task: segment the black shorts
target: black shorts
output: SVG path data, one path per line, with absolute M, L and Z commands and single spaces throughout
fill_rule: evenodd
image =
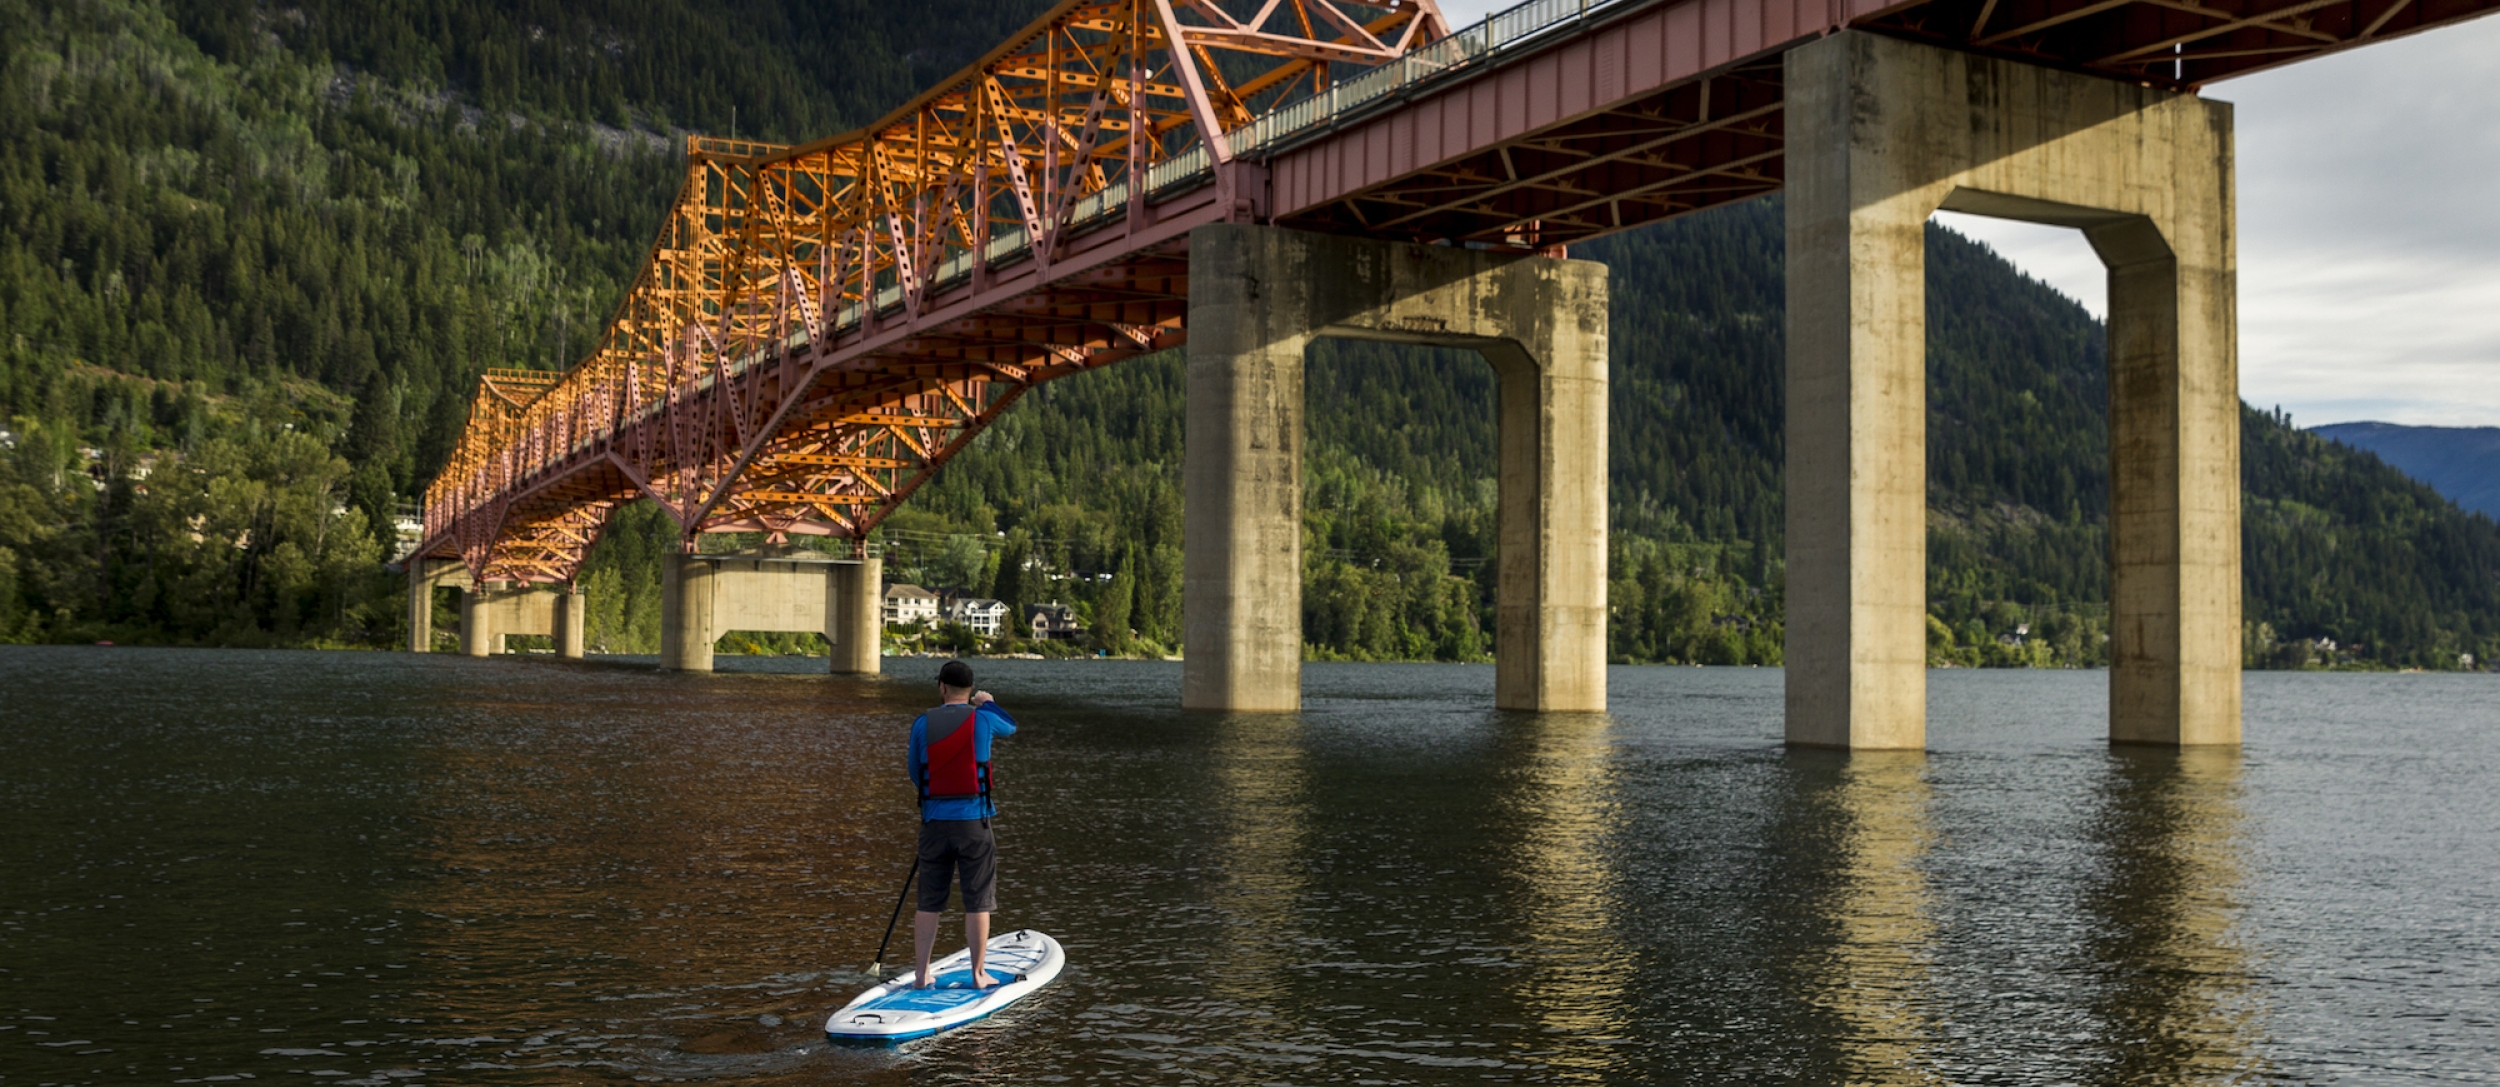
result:
M 936 913 L 946 910 L 951 882 L 960 879 L 966 913 L 986 913 L 995 911 L 996 853 L 994 836 L 986 820 L 931 820 L 922 822 L 918 845 L 918 911 Z

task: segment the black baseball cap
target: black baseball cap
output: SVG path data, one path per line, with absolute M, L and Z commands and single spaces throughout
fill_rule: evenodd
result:
M 938 672 L 937 681 L 948 686 L 968 690 L 972 688 L 975 682 L 971 668 L 961 660 L 949 660 Z

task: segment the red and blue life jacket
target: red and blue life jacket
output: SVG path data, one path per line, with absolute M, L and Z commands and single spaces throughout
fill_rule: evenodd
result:
M 922 801 L 988 799 L 990 788 L 990 766 L 978 758 L 976 708 L 955 703 L 932 709 L 925 716 L 924 738 L 926 758 L 920 795 Z

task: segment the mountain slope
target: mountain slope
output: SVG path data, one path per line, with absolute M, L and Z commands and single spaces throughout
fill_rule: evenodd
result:
M 588 349 L 682 178 L 675 118 L 770 139 L 799 140 L 864 122 L 1043 5 L 943 0 L 924 5 L 753 3 L 730 15 L 680 0 L 574 5 L 403 4 L 0 0 L 0 432 L 0 638 L 389 643 L 400 623 L 389 583 L 350 556 L 379 551 L 395 509 L 424 487 L 456 440 L 477 374 L 491 366 L 559 368 Z M 186 476 L 144 478 L 171 458 L 274 475 L 192 493 Z M 609 86 L 630 99 L 609 111 L 586 92 Z
M 2457 428 L 2401 425 L 2379 422 L 2354 422 L 2310 427 L 2311 433 L 2372 453 L 2413 478 L 2427 484 L 2462 507 L 2500 520 L 2500 427 Z

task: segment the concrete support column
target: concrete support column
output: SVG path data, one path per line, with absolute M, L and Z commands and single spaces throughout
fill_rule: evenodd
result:
M 829 597 L 824 613 L 828 620 L 825 634 L 830 647 L 830 673 L 875 675 L 881 673 L 882 600 L 882 556 L 869 556 L 857 564 L 835 564 L 826 583 Z
M 713 670 L 714 644 L 721 632 L 714 628 L 715 563 L 697 555 L 673 554 L 666 557 L 662 569 L 662 669 L 707 672 Z
M 1496 601 L 1496 703 L 1504 709 L 1602 711 L 1606 704 L 1608 465 L 1608 368 L 1606 296 L 1602 277 L 1554 282 L 1516 319 L 1520 339 L 1481 347 L 1499 377 L 1499 559 Z
M 1275 244 L 1286 232 L 1260 228 L 1212 227 L 1192 231 L 1185 386 L 1183 708 L 1286 713 L 1300 708 L 1302 447 L 1304 435 L 1304 352 L 1312 333 L 1315 283 L 1297 246 Z
M 1192 231 L 1185 474 L 1184 707 L 1237 711 L 1291 711 L 1299 708 L 1301 475 L 1304 352 L 1311 338 L 1329 336 L 1472 348 L 1492 363 L 1500 383 L 1500 558 L 1496 624 L 1497 703 L 1505 709 L 1591 711 L 1604 709 L 1607 452 L 1607 296 L 1604 266 L 1523 254 L 1377 242 L 1234 224 Z
M 554 617 L 556 651 L 560 658 L 580 660 L 585 652 L 586 610 L 586 595 L 577 587 L 571 587 L 558 595 L 555 602 Z
M 1786 738 L 1790 744 L 1868 749 L 1921 749 L 1925 722 L 1926 502 L 1924 224 L 1935 206 L 1916 197 L 1869 201 L 1856 191 L 1859 148 L 1846 133 L 1818 133 L 1801 176 L 1793 144 L 1787 195 L 1786 586 Z
M 2230 106 L 2194 97 L 1847 31 L 1786 55 L 1788 269 L 1787 512 L 1788 519 L 1787 738 L 1792 744 L 1867 749 L 1923 747 L 1925 719 L 1926 504 L 1924 223 L 1944 209 L 2081 228 L 2111 268 L 2112 738 L 2115 742 L 2238 743 L 2238 424 Z
M 501 638 L 493 631 L 493 609 L 490 595 L 491 585 L 473 585 L 463 588 L 461 599 L 461 646 L 464 654 L 473 657 L 484 657 L 502 651 Z
M 406 563 L 409 582 L 408 615 L 409 640 L 408 648 L 411 653 L 430 653 L 431 643 L 433 603 L 432 594 L 434 582 L 428 575 L 426 560 L 421 556 L 411 555 Z
M 2240 405 L 2236 383 L 2236 278 L 2232 250 L 2228 128 L 2223 129 L 2219 222 L 2202 223 L 2206 234 L 2172 250 L 2147 223 L 2118 223 L 2085 231 L 2110 269 L 2110 510 L 2111 628 L 2110 738 L 2113 742 L 2186 746 L 2239 744 L 2242 730 L 2241 638 Z

